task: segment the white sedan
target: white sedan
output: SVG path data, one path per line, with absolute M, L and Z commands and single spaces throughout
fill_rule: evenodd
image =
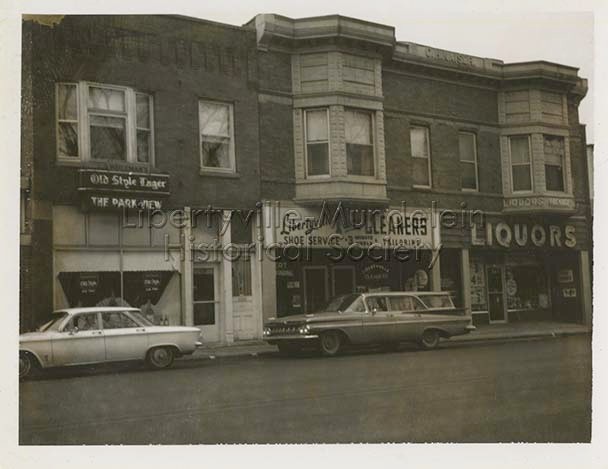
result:
M 154 368 L 165 368 L 171 366 L 175 358 L 191 354 L 201 345 L 202 338 L 200 329 L 194 327 L 174 326 L 157 326 L 146 319 L 138 309 L 125 307 L 90 307 L 59 310 L 53 313 L 53 319 L 42 326 L 35 332 L 20 334 L 19 365 L 19 377 L 23 378 L 30 374 L 34 368 L 44 368 L 135 360 L 144 360 Z

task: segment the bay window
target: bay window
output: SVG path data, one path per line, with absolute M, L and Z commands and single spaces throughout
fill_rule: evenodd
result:
M 545 170 L 546 190 L 562 192 L 564 191 L 564 173 L 563 169 L 565 156 L 565 149 L 564 138 L 559 136 L 544 135 L 544 162 Z
M 329 134 L 328 113 L 327 109 L 305 110 L 306 170 L 307 176 L 327 176 L 330 174 L 329 169 Z
M 512 188 L 513 192 L 524 191 L 532 191 L 532 168 L 531 161 L 530 140 L 528 135 L 524 136 L 513 136 L 509 138 L 510 159 L 511 163 L 512 183 Z
M 347 171 L 349 175 L 368 176 L 374 176 L 375 172 L 374 165 L 373 119 L 371 113 L 362 111 L 345 110 L 345 134 L 347 161 Z
M 415 126 L 410 127 L 410 138 L 411 154 L 413 162 L 413 182 L 414 186 L 423 187 L 431 187 L 431 169 L 430 152 L 428 131 L 427 127 Z
M 199 101 L 199 116 L 201 159 L 201 169 L 204 170 L 226 172 L 235 172 L 234 129 L 233 108 L 232 104 L 206 101 Z
M 477 161 L 476 138 L 475 134 L 467 132 L 459 132 L 459 150 L 461 174 L 461 188 L 464 190 L 469 190 L 478 191 L 478 174 Z
M 133 163 L 151 163 L 153 155 L 152 134 L 153 134 L 152 97 L 142 93 L 137 93 L 131 88 L 109 85 L 80 82 L 78 83 L 58 83 L 56 89 L 57 158 L 60 162 L 98 160 L 112 160 Z

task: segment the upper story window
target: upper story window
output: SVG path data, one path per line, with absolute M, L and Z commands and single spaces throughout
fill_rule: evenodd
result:
M 532 191 L 532 169 L 531 158 L 530 139 L 528 135 L 522 136 L 510 136 L 509 141 L 512 180 L 512 192 Z
M 470 190 L 477 191 L 479 186 L 478 181 L 477 155 L 476 140 L 476 136 L 474 133 L 466 132 L 459 132 L 459 152 L 461 172 L 461 186 L 463 190 Z
M 564 173 L 565 147 L 564 138 L 560 136 L 545 135 L 543 136 L 544 144 L 544 161 L 545 171 L 546 191 L 553 191 L 562 192 L 565 190 L 564 177 Z
M 349 175 L 370 176 L 375 176 L 374 160 L 373 119 L 371 112 L 349 110 L 345 110 L 345 134 L 347 161 L 347 171 Z
M 201 169 L 210 171 L 229 172 L 235 172 L 235 166 L 234 123 L 232 104 L 206 101 L 199 101 L 199 113 L 201 164 Z
M 327 176 L 330 174 L 329 167 L 329 129 L 328 108 L 323 109 L 305 110 L 306 170 L 307 176 Z
M 431 187 L 431 163 L 428 128 L 419 126 L 412 126 L 410 129 L 410 137 L 411 153 L 413 161 L 413 182 L 414 186 L 423 187 Z
M 77 83 L 58 83 L 56 91 L 57 135 L 57 155 L 59 161 L 67 161 L 112 160 L 148 164 L 153 163 L 153 106 L 152 97 L 146 94 L 136 92 L 131 88 L 108 85 L 81 82 Z

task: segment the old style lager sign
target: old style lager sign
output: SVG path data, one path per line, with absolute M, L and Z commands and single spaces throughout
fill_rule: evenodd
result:
M 169 174 L 144 173 L 113 171 L 97 169 L 79 169 L 80 180 L 79 191 L 84 206 L 89 209 L 112 210 L 134 209 L 139 210 L 154 210 L 162 208 L 162 202 L 170 195 L 169 188 Z

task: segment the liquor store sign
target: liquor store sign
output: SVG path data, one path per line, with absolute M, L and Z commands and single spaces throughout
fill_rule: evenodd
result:
M 169 174 L 163 174 L 126 172 L 91 169 L 80 169 L 79 174 L 80 180 L 78 190 L 85 208 L 99 210 L 121 210 L 125 209 L 148 210 L 157 210 L 162 208 L 163 201 L 170 195 L 169 188 Z

